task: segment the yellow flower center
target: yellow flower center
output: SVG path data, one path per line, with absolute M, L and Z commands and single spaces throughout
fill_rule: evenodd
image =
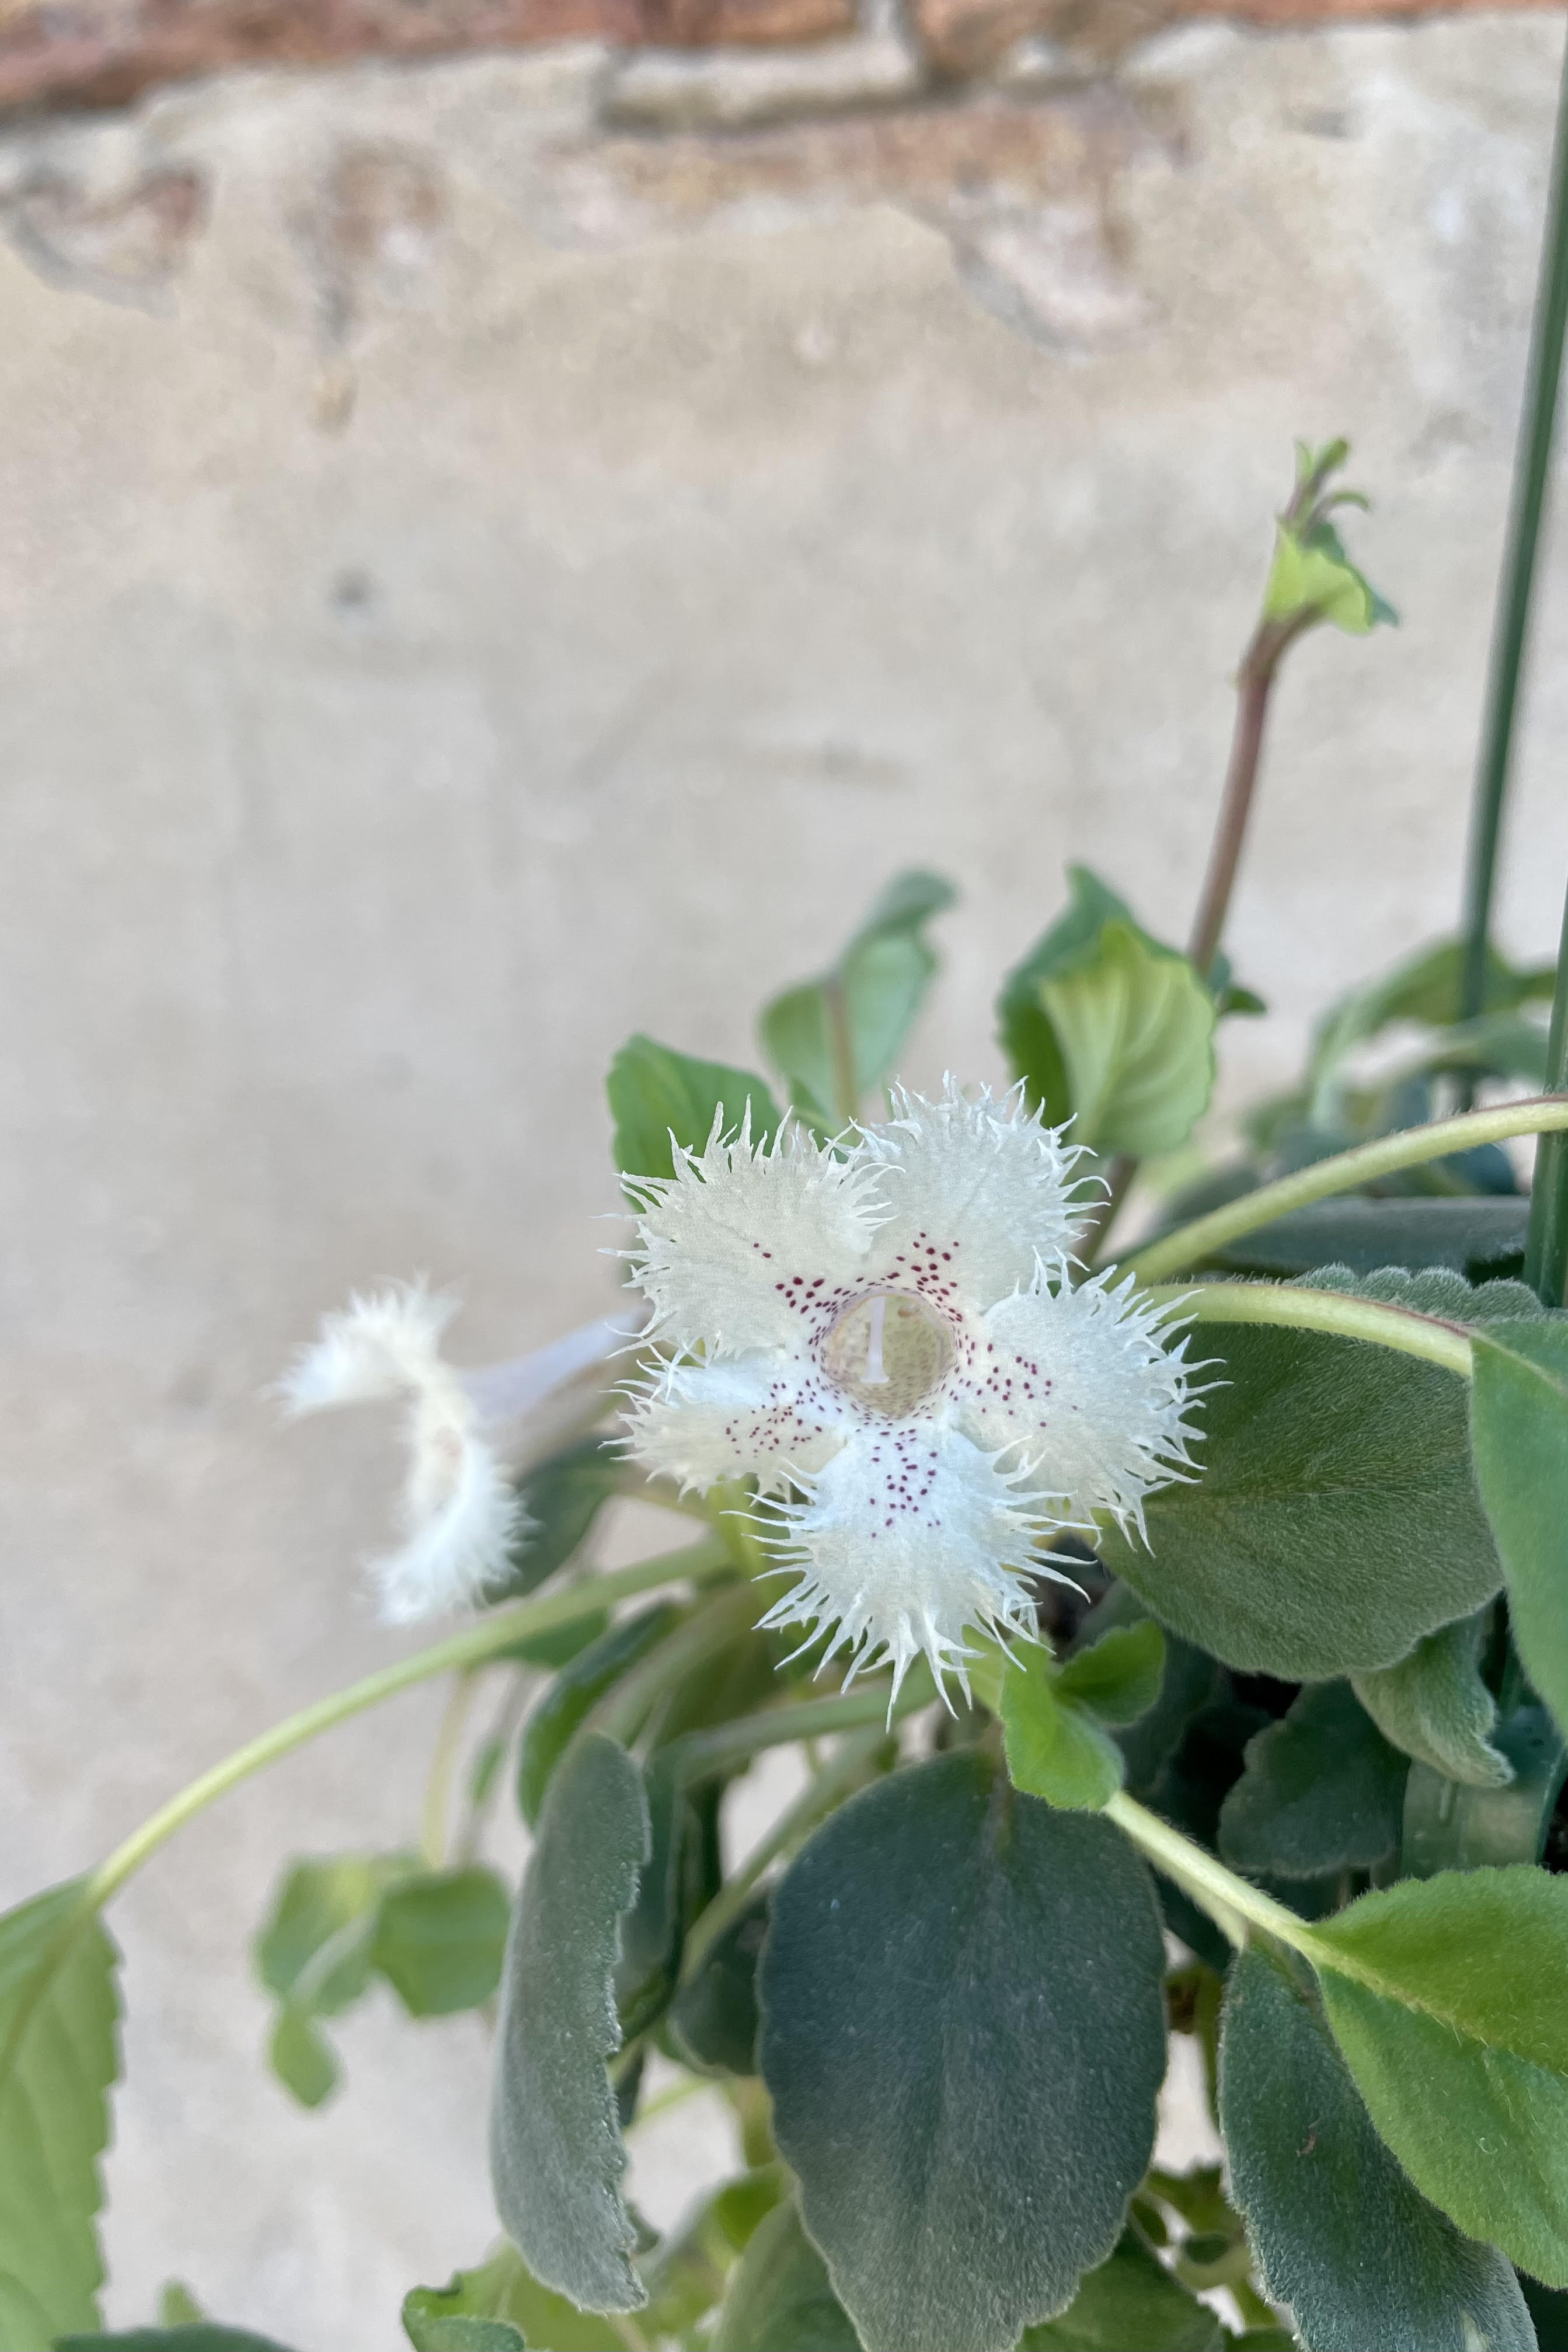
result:
M 820 1343 L 820 1360 L 826 1376 L 866 1412 L 889 1420 L 900 1420 L 915 1411 L 942 1382 L 954 1362 L 952 1336 L 946 1319 L 919 1298 L 880 1290 L 863 1295 L 839 1315 Z

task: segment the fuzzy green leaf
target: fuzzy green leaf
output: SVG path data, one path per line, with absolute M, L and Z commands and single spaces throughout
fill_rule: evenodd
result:
M 631 2310 L 647 2300 L 629 2259 L 637 2234 L 619 2191 L 626 2160 L 605 2063 L 621 2044 L 613 1993 L 620 1918 L 633 1903 L 648 1847 L 648 1816 L 641 1773 L 621 1748 L 598 1734 L 584 1734 L 553 1778 L 514 1915 L 504 1966 L 491 2124 L 492 2178 L 500 2217 L 534 2276 L 587 2310 Z
M 835 2294 L 824 2259 L 806 2236 L 793 2199 L 778 2206 L 758 2227 L 731 2277 L 714 2336 L 713 2352 L 860 2352 L 860 2339 Z
M 1379 2133 L 1418 2188 L 1470 2237 L 1497 2244 L 1520 2266 L 1550 2285 L 1568 2285 L 1568 2008 L 1561 1995 L 1568 1971 L 1568 1881 L 1521 1866 L 1444 1874 L 1363 1896 L 1345 1912 L 1312 1927 L 1311 1944 L 1329 2021 Z
M 752 1140 L 773 1138 L 782 1117 L 764 1080 L 752 1073 L 682 1055 L 642 1034 L 636 1034 L 614 1056 L 605 1082 L 614 1127 L 613 1151 L 616 1167 L 626 1177 L 668 1179 L 674 1173 L 672 1145 L 700 1152 L 708 1141 L 717 1117 L 723 1133 L 740 1128 L 749 1107 Z
M 1237 1956 L 1228 1973 L 1222 2033 L 1220 2102 L 1234 2189 L 1268 2295 L 1292 2307 L 1305 2352 L 1531 2352 L 1533 2336 L 1513 2270 L 1495 2248 L 1468 2240 L 1414 2187 L 1378 2137 L 1310 1990 L 1288 1965 L 1253 1948 Z
M 1016 1791 L 973 1749 L 910 1767 L 854 1797 L 810 1840 L 776 1890 L 762 1977 L 762 2060 L 779 2147 L 801 2181 L 804 2219 L 868 2352 L 1011 2352 L 1024 2326 L 1063 2311 L 1084 2273 L 1109 2257 L 1152 2148 L 1155 2098 L 1164 2065 L 1163 1955 L 1149 1876 L 1119 1832 L 1100 1819 L 1056 1811 Z
M 374 1965 L 394 1988 L 411 2016 L 433 2017 L 479 2007 L 492 1997 L 499 1984 L 510 1909 L 507 1892 L 494 1872 L 479 1864 L 455 1869 L 418 1874 L 388 1889 L 383 1895 L 373 1946 Z
M 923 934 L 926 922 L 955 903 L 953 886 L 936 875 L 913 869 L 898 877 L 885 888 L 830 973 L 773 998 L 759 1018 L 763 1048 L 788 1082 L 797 1108 L 831 1121 L 851 1108 L 840 1099 L 847 1084 L 857 1099 L 894 1069 L 938 962 Z M 847 1034 L 848 1070 L 842 1070 L 835 1024 L 841 1016 Z
M 694 1976 L 681 1990 L 669 2011 L 669 2034 L 681 2054 L 697 2068 L 749 2075 L 756 2073 L 756 2043 L 759 2023 L 755 1978 L 768 1927 L 769 1896 L 762 1892 L 710 1948 Z
M 100 2324 L 96 2297 L 104 2274 L 94 2222 L 103 2196 L 98 2163 L 110 2132 L 109 2091 L 120 2074 L 116 1948 L 96 1915 L 84 1911 L 80 1883 L 71 1882 L 42 1894 L 0 1917 L 0 2352 L 45 2352 L 62 2330 L 94 2331 Z
M 1026 2329 L 1018 2352 L 1221 2352 L 1226 2334 L 1215 2314 L 1166 2271 L 1132 2231 L 1126 2231 L 1110 2259 L 1085 2277 L 1071 2305 L 1059 2318 Z
M 1477 1477 L 1507 1576 L 1512 1632 L 1531 1682 L 1563 1726 L 1568 1728 L 1568 1318 L 1491 1324 L 1475 1339 L 1472 1433 Z
M 1486 1619 L 1478 1613 L 1424 1638 L 1404 1661 L 1353 1680 L 1356 1696 L 1388 1740 L 1415 1760 L 1454 1781 L 1479 1788 L 1500 1788 L 1512 1778 L 1512 1768 L 1491 1742 L 1497 1720 L 1497 1705 L 1479 1669 L 1486 1632 Z
M 1441 1266 L 1479 1282 L 1500 1271 L 1515 1270 L 1522 1261 L 1529 1212 L 1528 1199 L 1516 1196 L 1377 1199 L 1353 1195 L 1311 1206 L 1274 1220 L 1217 1252 L 1206 1264 L 1218 1270 L 1250 1276 L 1296 1276 L 1332 1261 L 1363 1276 L 1392 1265 L 1415 1271 Z
M 530 2273 L 516 2248 L 504 2242 L 482 2266 L 455 2275 L 445 2288 L 416 2287 L 405 2296 L 402 2309 L 403 2329 L 416 2352 L 624 2352 L 624 2339 L 614 2326 L 597 2315 L 581 2313 L 571 2302 L 543 2287 Z
M 1212 1388 L 1205 1400 L 1201 1476 L 1152 1496 L 1146 1508 L 1147 1545 L 1107 1529 L 1101 1557 L 1169 1627 L 1232 1666 L 1297 1681 L 1330 1680 L 1393 1664 L 1437 1627 L 1474 1612 L 1495 1594 L 1502 1574 L 1470 1468 L 1465 1387 L 1445 1370 L 1367 1344 L 1278 1328 L 1215 1325 L 1203 1331 Z M 1408 1303 L 1420 1307 L 1441 1277 L 1423 1276 Z M 1324 1269 L 1310 1277 L 1321 1287 L 1343 1269 Z M 1486 1298 L 1449 1277 L 1471 1302 Z
M 1156 1705 L 1161 1693 L 1167 1648 L 1161 1629 L 1150 1619 L 1137 1623 L 1114 1627 L 1068 1658 L 1058 1672 L 1057 1687 L 1061 1697 L 1091 1709 L 1102 1721 L 1123 1728 L 1140 1720 Z
M 1016 1787 L 1055 1806 L 1072 1810 L 1100 1811 L 1122 1784 L 1123 1764 L 1120 1748 L 1091 1715 L 1062 1696 L 1057 1672 L 1044 1650 L 1019 1646 L 1001 1678 L 1000 1697 L 1008 1771 Z
M 1399 1843 L 1407 1759 L 1384 1739 L 1344 1682 L 1304 1688 L 1283 1718 L 1259 1733 L 1247 1745 L 1243 1774 L 1224 1800 L 1218 1819 L 1221 1855 L 1236 1869 L 1294 1880 L 1336 1875 L 1347 1868 L 1370 1868 L 1390 1857 Z

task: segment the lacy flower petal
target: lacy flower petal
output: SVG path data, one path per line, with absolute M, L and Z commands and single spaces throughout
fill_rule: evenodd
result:
M 914 1657 L 924 1652 L 939 1681 L 951 1669 L 964 1682 L 965 1629 L 1033 1633 L 1032 1538 L 1029 1513 L 986 1455 L 960 1433 L 927 1421 L 860 1427 L 824 1470 L 808 1482 L 804 1499 L 780 1508 L 779 1554 L 799 1571 L 799 1580 L 762 1622 L 766 1626 L 807 1625 L 828 1636 L 823 1662 L 841 1650 L 849 1654 L 851 1674 L 891 1657 L 896 1692 Z
M 752 1143 L 748 1116 L 738 1136 L 724 1140 L 717 1122 L 703 1152 L 679 1151 L 672 1179 L 639 1180 L 630 1186 L 640 1212 L 637 1246 L 627 1253 L 636 1280 L 653 1306 L 652 1333 L 684 1350 L 704 1342 L 710 1355 L 730 1355 L 758 1347 L 795 1347 L 823 1291 L 856 1279 L 882 1217 L 876 1169 L 858 1155 L 837 1159 L 800 1129 L 783 1129 L 773 1144 Z
M 957 1410 L 958 1423 L 982 1450 L 1004 1455 L 1024 1491 L 1049 1500 L 1061 1524 L 1087 1524 L 1095 1511 L 1109 1512 L 1121 1525 L 1141 1524 L 1143 1499 L 1152 1489 L 1184 1474 L 1194 1433 L 1184 1419 L 1192 1395 L 1184 1340 L 1169 1348 L 1171 1309 L 1149 1306 L 1128 1278 L 1113 1289 L 1105 1276 L 1069 1287 L 1065 1264 L 1049 1274 L 1041 1266 L 1029 1288 L 1015 1292 L 991 1308 Z
M 702 1365 L 681 1364 L 660 1369 L 642 1389 L 626 1418 L 626 1451 L 646 1468 L 675 1479 L 682 1486 L 704 1491 L 717 1481 L 753 1476 L 763 1492 L 778 1491 L 794 1479 L 821 1468 L 843 1443 L 850 1422 L 842 1402 L 805 1356 L 772 1349 Z
M 935 1103 L 899 1087 L 892 1094 L 893 1117 L 889 1126 L 866 1130 L 858 1152 L 883 1169 L 889 1217 L 876 1237 L 873 1253 L 881 1278 L 927 1289 L 943 1287 L 972 1308 L 984 1308 L 1033 1277 L 1037 1258 L 1053 1261 L 1069 1251 L 1075 1225 L 1092 1202 L 1076 1198 L 1084 1183 L 1071 1173 L 1081 1154 L 1025 1108 L 1016 1089 L 997 1102 L 985 1088 L 969 1102 L 951 1077 Z

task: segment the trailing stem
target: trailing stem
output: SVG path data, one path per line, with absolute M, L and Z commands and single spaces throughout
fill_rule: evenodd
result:
M 1540 534 L 1549 481 L 1568 304 L 1568 53 L 1565 48 L 1550 176 L 1548 202 L 1488 681 L 1468 856 L 1464 918 L 1465 950 L 1458 1016 L 1471 1020 L 1485 1010 L 1489 939 L 1500 835 L 1510 772 L 1519 690 L 1526 649 Z

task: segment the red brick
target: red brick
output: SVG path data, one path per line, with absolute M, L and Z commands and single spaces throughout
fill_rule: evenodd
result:
M 939 73 L 960 80 L 985 71 L 1024 37 L 1045 35 L 1080 58 L 1101 62 L 1112 59 L 1167 24 L 1193 17 L 1222 16 L 1265 27 L 1302 26 L 1331 21 L 1403 18 L 1492 6 L 1496 0 L 912 0 L 917 32 L 928 59 Z M 1561 0 L 1513 0 L 1516 6 L 1561 6 Z

